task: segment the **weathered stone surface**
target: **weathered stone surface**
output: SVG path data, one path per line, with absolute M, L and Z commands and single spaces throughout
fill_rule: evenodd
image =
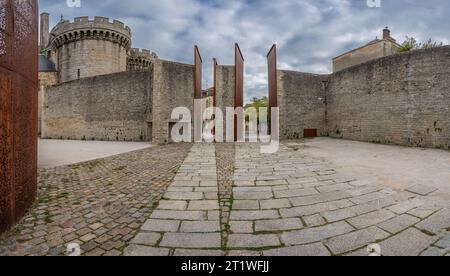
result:
M 318 194 L 318 191 L 312 188 L 308 188 L 304 189 L 293 189 L 282 191 L 276 191 L 274 192 L 275 196 L 275 198 L 290 198 L 306 196 Z
M 163 232 L 175 232 L 179 229 L 180 221 L 174 220 L 168 220 L 148 219 L 142 227 L 142 230 L 146 231 Z
M 342 254 L 368 245 L 377 241 L 382 240 L 389 237 L 389 233 L 386 232 L 376 227 L 369 227 L 371 228 L 364 229 L 340 236 L 332 238 L 327 242 L 326 241 L 326 246 L 335 254 Z
M 433 187 L 429 186 L 422 185 L 418 185 L 411 187 L 407 189 L 406 190 L 410 192 L 424 196 L 428 195 L 436 191 L 437 189 Z
M 446 251 L 442 249 L 435 247 L 431 247 L 429 248 L 420 254 L 420 256 L 433 257 L 444 256 L 446 253 Z
M 416 229 L 410 228 L 380 243 L 381 248 L 381 252 L 383 256 L 418 256 L 421 252 L 425 250 L 432 244 L 436 241 L 436 237 L 432 237 L 427 235 Z
M 220 222 L 218 221 L 185 221 L 181 223 L 181 225 L 180 232 L 195 233 L 218 232 L 220 231 Z
M 275 209 L 287 208 L 291 207 L 291 205 L 288 199 L 271 199 L 267 200 L 262 200 L 260 201 L 260 205 L 262 210 Z
M 309 245 L 293 246 L 263 251 L 263 255 L 266 256 L 331 256 L 330 252 L 326 249 L 324 245 L 320 243 L 317 243 Z
M 238 200 L 253 200 L 251 199 L 257 200 L 272 199 L 273 197 L 273 193 L 271 192 L 235 192 L 234 194 L 234 198 Z
M 185 210 L 187 207 L 187 201 L 179 201 L 165 200 L 161 200 L 159 203 L 158 207 L 159 209 L 172 210 Z
M 335 201 L 348 198 L 351 197 L 350 195 L 345 192 L 333 192 L 331 193 L 325 193 L 309 196 L 294 198 L 290 199 L 293 206 L 303 206 L 316 204 L 320 203 L 329 202 Z
M 162 240 L 160 244 L 161 247 L 184 248 L 221 248 L 221 238 L 220 233 L 165 233 Z
M 378 226 L 384 230 L 385 230 L 393 234 L 396 234 L 412 226 L 420 221 L 421 220 L 417 218 L 406 214 L 399 216 L 387 221 L 380 224 Z
M 124 252 L 124 256 L 168 256 L 169 254 L 169 249 L 151 247 L 138 245 L 130 245 L 130 246 L 126 248 Z
M 218 210 L 219 208 L 219 204 L 217 200 L 197 200 L 199 201 L 194 200 L 189 202 L 188 210 Z
M 143 245 L 150 246 L 155 246 L 160 239 L 161 238 L 161 234 L 157 233 L 140 233 L 130 242 L 133 244 Z
M 424 201 L 420 199 L 410 199 L 412 200 L 405 201 L 395 205 L 389 207 L 388 209 L 393 212 L 397 214 L 403 214 L 415 208 L 422 206 L 424 203 Z
M 260 248 L 276 246 L 280 246 L 281 244 L 278 237 L 276 235 L 268 234 L 253 235 L 251 234 L 232 234 L 229 236 L 228 247 L 231 248 Z
M 204 257 L 215 257 L 224 256 L 224 252 L 220 250 L 204 250 L 186 249 L 176 249 L 174 253 L 174 256 L 185 256 Z
M 325 225 L 326 223 L 325 219 L 320 215 L 319 214 L 315 214 L 317 215 L 305 216 L 302 218 L 305 223 L 306 223 L 307 227 L 313 227 Z
M 378 224 L 379 223 L 386 221 L 394 217 L 395 216 L 392 212 L 385 210 L 378 210 L 380 211 L 375 211 L 367 214 L 352 218 L 347 220 L 350 224 L 359 229 Z
M 436 245 L 437 246 L 444 249 L 450 250 L 450 231 L 447 231 L 447 234 L 443 235 L 445 236 L 437 242 Z
M 284 219 L 268 220 L 264 220 L 256 221 L 255 224 L 255 231 L 258 232 L 273 232 L 287 230 L 293 230 L 302 229 L 303 225 L 300 219 L 290 218 L 292 219 Z
M 324 203 L 316 204 L 308 206 L 294 207 L 292 208 L 280 209 L 280 212 L 281 216 L 287 218 L 292 217 L 296 217 L 315 214 L 330 210 L 335 210 L 341 208 L 349 207 L 349 206 L 353 205 L 350 201 L 346 200 L 339 200 L 341 201 L 336 201 Z
M 251 221 L 231 221 L 230 224 L 230 229 L 232 233 L 253 233 L 253 222 Z
M 164 198 L 174 200 L 199 200 L 204 198 L 204 193 L 198 192 L 167 192 L 164 196 Z
M 151 218 L 154 219 L 161 219 L 182 220 L 205 220 L 207 219 L 206 214 L 206 212 L 202 211 L 181 211 L 161 210 L 156 210 L 152 213 Z
M 309 228 L 297 231 L 283 233 L 281 237 L 282 241 L 287 245 L 298 245 L 311 243 L 316 242 L 336 236 L 342 235 L 350 232 L 354 230 L 354 228 L 345 222 L 339 222 L 315 228 Z
M 274 219 L 279 218 L 278 212 L 274 210 L 265 210 L 261 211 L 232 211 L 231 214 L 231 220 L 255 220 L 270 219 Z
M 421 222 L 416 225 L 417 228 L 436 234 L 438 234 L 443 231 L 444 231 L 449 228 L 450 228 L 450 209 L 443 209 L 430 217 Z
M 233 203 L 233 209 L 236 210 L 259 210 L 260 208 L 260 204 L 258 200 L 235 200 Z

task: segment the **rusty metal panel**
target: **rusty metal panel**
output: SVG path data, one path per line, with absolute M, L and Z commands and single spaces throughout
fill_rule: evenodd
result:
M 278 94 L 277 71 L 277 52 L 276 45 L 274 44 L 267 55 L 268 65 L 268 90 L 269 88 L 268 95 L 269 101 L 268 120 L 268 124 L 269 132 L 271 132 L 271 112 L 272 108 L 274 108 L 278 107 Z
M 277 56 L 276 45 L 273 45 L 267 56 L 268 62 L 268 82 L 269 94 L 268 92 L 269 98 L 269 105 L 271 108 L 274 107 L 278 107 L 277 92 L 278 89 L 277 84 Z
M 195 62 L 195 74 L 194 79 L 195 87 L 194 89 L 195 93 L 194 98 L 197 99 L 201 99 L 202 97 L 202 59 L 199 50 L 197 46 L 195 46 L 194 48 L 194 52 L 195 58 L 194 56 Z
M 235 47 L 235 74 L 234 97 L 234 108 L 243 107 L 244 103 L 244 59 L 242 53 L 238 44 L 236 42 Z M 236 115 L 234 122 L 235 121 L 234 131 L 235 141 L 240 141 L 243 137 L 238 137 L 237 129 L 238 119 Z
M 37 193 L 37 111 L 38 57 L 38 32 L 37 28 L 38 22 L 38 11 L 37 0 L 0 0 L 0 128 L 0 231 L 5 230 L 19 220 L 33 203 Z
M 214 58 L 213 61 L 213 107 L 217 107 L 217 73 L 217 69 L 218 63 L 216 58 Z

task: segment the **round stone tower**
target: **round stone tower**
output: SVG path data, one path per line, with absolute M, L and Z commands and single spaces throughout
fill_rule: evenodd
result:
M 158 57 L 157 54 L 149 50 L 144 49 L 132 48 L 129 53 L 127 65 L 129 71 L 136 71 L 149 70 L 151 66 Z
M 50 48 L 52 59 L 56 62 L 59 75 L 59 82 L 65 82 L 81 78 L 89 77 L 125 71 L 127 71 L 127 62 L 128 52 L 131 46 L 131 30 L 121 22 L 116 20 L 110 22 L 108 18 L 102 17 L 95 17 L 93 21 L 86 17 L 76 17 L 73 22 L 66 20 L 61 20 L 52 30 L 50 34 Z

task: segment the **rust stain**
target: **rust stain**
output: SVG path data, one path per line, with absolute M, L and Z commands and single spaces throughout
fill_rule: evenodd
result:
M 7 229 L 19 220 L 33 203 L 37 193 L 37 129 L 38 51 L 37 29 L 38 21 L 38 9 L 37 0 L 25 0 L 21 1 L 7 0 L 0 0 L 0 7 L 0 128 L 0 232 Z

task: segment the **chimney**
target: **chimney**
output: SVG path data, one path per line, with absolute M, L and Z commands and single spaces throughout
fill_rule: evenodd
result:
M 45 49 L 48 45 L 49 41 L 49 13 L 45 13 L 45 12 L 40 15 L 40 44 L 41 50 Z
M 387 26 L 383 31 L 383 39 L 391 39 L 391 32 Z

